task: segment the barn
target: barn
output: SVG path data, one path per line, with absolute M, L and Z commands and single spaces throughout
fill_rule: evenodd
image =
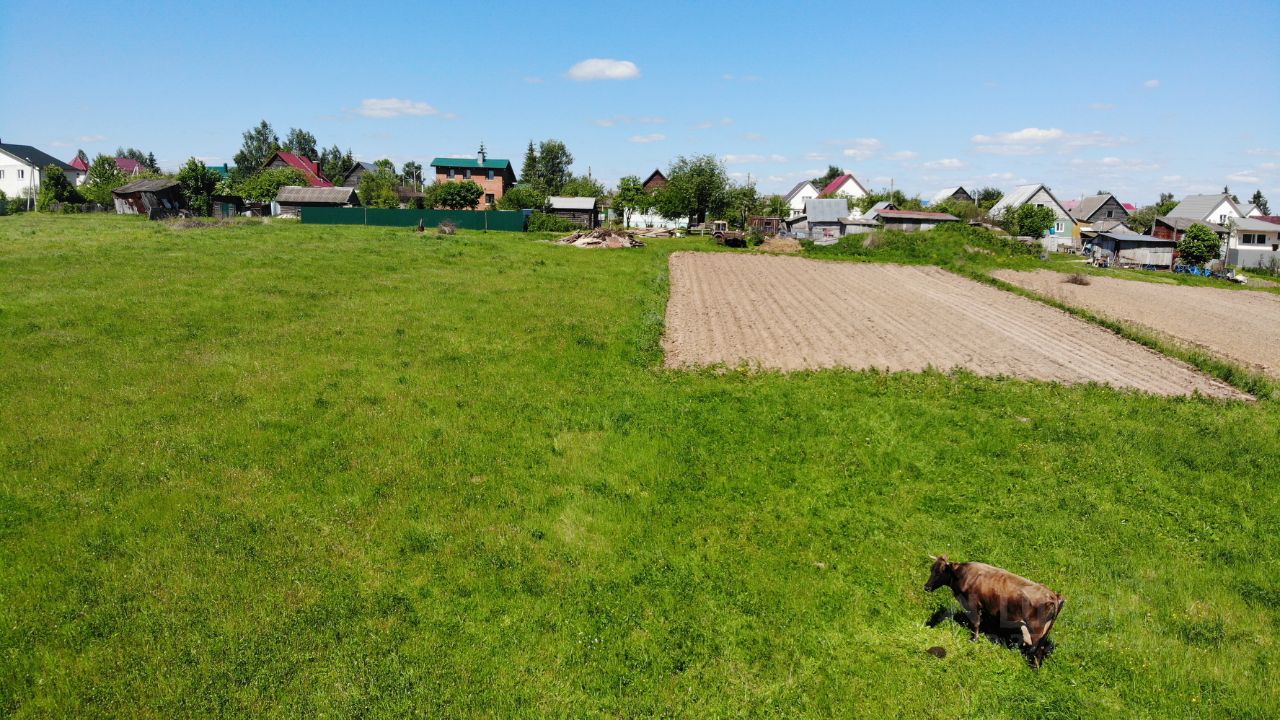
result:
M 597 199 L 593 197 L 569 197 L 551 196 L 547 201 L 549 214 L 564 218 L 584 227 L 591 228 L 597 227 L 599 223 L 599 215 Z
M 116 212 L 120 214 L 139 214 L 146 215 L 151 219 L 175 214 L 185 208 L 178 181 L 166 179 L 145 179 L 131 182 L 112 191 Z
M 280 189 L 276 199 L 272 204 L 272 215 L 299 217 L 302 207 L 346 207 L 359 206 L 360 202 L 355 188 L 347 187 L 315 187 L 285 186 Z

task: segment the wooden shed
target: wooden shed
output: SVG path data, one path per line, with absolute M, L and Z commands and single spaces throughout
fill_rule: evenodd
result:
M 360 202 L 355 188 L 345 187 L 315 187 L 285 186 L 280 189 L 276 199 L 272 204 L 272 215 L 298 217 L 302 207 L 346 207 L 359 206 Z
M 226 195 L 213 195 L 211 198 L 211 216 L 215 218 L 230 218 L 239 216 L 245 209 L 245 204 L 242 198 L 238 196 Z
M 1093 257 L 1106 260 L 1110 264 L 1162 269 L 1171 269 L 1173 265 L 1176 241 L 1166 238 L 1162 238 L 1122 231 L 1100 232 L 1092 241 Z
M 599 215 L 597 198 L 591 197 L 564 197 L 554 196 L 548 198 L 548 213 L 564 218 L 584 227 L 591 228 L 597 227 L 599 223 Z
M 153 219 L 176 214 L 185 208 L 178 181 L 165 179 L 145 179 L 131 182 L 112 191 L 116 213 L 121 214 L 141 214 Z

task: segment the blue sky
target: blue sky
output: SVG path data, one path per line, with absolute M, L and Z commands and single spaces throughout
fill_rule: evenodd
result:
M 529 139 L 562 138 L 576 157 L 575 170 L 612 182 L 626 174 L 644 175 L 680 154 L 715 153 L 743 181 L 749 175 L 763 191 L 781 191 L 835 162 L 872 187 L 893 186 L 927 197 L 944 186 L 1045 182 L 1064 200 L 1105 188 L 1136 204 L 1151 202 L 1159 192 L 1217 191 L 1226 183 L 1242 197 L 1259 188 L 1280 206 L 1280 37 L 1280 2 L 1245 2 L 1224 9 L 1175 0 L 1161 3 L 914 3 L 638 3 L 300 3 L 187 2 L 180 7 L 80 2 L 13 3 L 0 22 L 0 137 L 70 158 L 80 146 L 92 155 L 129 144 L 152 152 L 169 168 L 194 155 L 218 163 L 231 160 L 244 130 L 265 117 L 282 137 L 291 126 L 309 129 L 324 146 L 336 143 L 362 158 L 429 161 L 434 156 L 473 153 L 482 139 L 493 156 L 519 161 Z

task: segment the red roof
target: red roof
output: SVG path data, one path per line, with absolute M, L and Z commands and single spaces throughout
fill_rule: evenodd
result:
M 89 168 L 88 164 L 78 155 L 68 163 L 71 167 L 86 173 Z
M 842 174 L 830 182 L 819 194 L 823 196 L 828 196 L 838 191 L 846 182 L 851 181 L 856 185 L 861 186 L 851 174 Z
M 1275 224 L 1280 224 L 1280 216 L 1274 215 L 1268 215 L 1264 216 L 1255 216 L 1250 219 L 1263 221 Z
M 117 157 L 115 160 L 117 167 L 123 172 L 129 175 L 132 175 L 140 172 L 144 169 L 141 163 L 131 158 Z
M 1133 212 L 1137 210 L 1137 208 L 1134 204 L 1130 203 L 1122 203 L 1122 207 L 1129 212 Z
M 278 156 L 282 161 L 306 174 L 309 184 L 313 187 L 333 187 L 333 184 L 323 177 L 318 163 L 305 157 L 279 150 L 272 159 Z M 271 163 L 270 159 L 267 164 Z
M 950 220 L 959 220 L 954 216 L 947 213 L 922 211 L 900 210 L 891 210 L 885 209 L 876 211 L 878 215 L 888 217 L 895 217 L 907 219 L 927 219 Z

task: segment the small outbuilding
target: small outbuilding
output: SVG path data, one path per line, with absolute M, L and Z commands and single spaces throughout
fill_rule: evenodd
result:
M 846 226 L 849 219 L 849 210 L 847 201 L 843 198 L 826 199 L 814 198 L 806 201 L 803 214 L 790 218 L 786 222 L 789 230 L 797 237 L 807 238 L 818 245 L 834 245 L 842 235 L 846 234 Z
M 166 179 L 145 179 L 135 181 L 119 187 L 112 191 L 116 213 L 121 214 L 136 214 L 147 215 L 149 219 L 155 219 L 176 214 L 186 208 L 180 190 L 178 181 Z
M 242 197 L 230 195 L 213 195 L 211 198 L 211 216 L 220 219 L 236 217 L 242 214 L 246 208 Z
M 959 222 L 959 218 L 947 213 L 893 209 L 880 209 L 876 214 L 875 219 L 879 221 L 885 229 L 890 229 L 908 232 L 930 230 L 941 224 Z
M 599 223 L 599 214 L 597 197 L 570 197 L 552 196 L 547 199 L 548 213 L 571 221 L 586 228 L 596 228 Z
M 360 202 L 355 188 L 347 187 L 317 187 L 285 186 L 279 190 L 276 200 L 272 202 L 271 215 L 276 216 L 284 216 L 299 217 L 302 207 L 350 207 L 359 206 Z
M 1096 259 L 1104 259 L 1110 264 L 1162 269 L 1172 269 L 1176 242 L 1171 239 L 1138 234 L 1120 230 L 1099 233 L 1092 241 L 1092 256 Z
M 765 235 L 775 235 L 785 229 L 785 222 L 782 217 L 772 216 L 750 216 L 748 219 L 748 227 Z

